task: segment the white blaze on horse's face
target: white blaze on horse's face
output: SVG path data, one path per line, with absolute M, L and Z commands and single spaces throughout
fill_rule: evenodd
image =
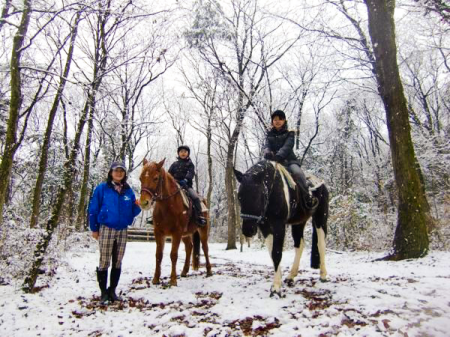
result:
M 152 197 L 148 191 L 150 191 L 153 193 L 157 191 L 159 179 L 161 174 L 161 166 L 158 165 L 161 163 L 149 162 L 145 160 L 144 163 L 143 169 L 140 176 L 141 188 L 141 194 L 140 198 L 141 208 L 147 211 L 151 206 Z

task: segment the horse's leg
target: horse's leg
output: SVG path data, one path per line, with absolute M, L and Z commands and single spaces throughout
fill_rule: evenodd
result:
M 198 271 L 199 270 L 200 258 L 200 234 L 198 230 L 193 234 L 193 249 L 192 266 L 194 271 Z
M 311 256 L 311 267 L 317 267 L 318 261 L 316 260 L 320 260 L 320 280 L 322 281 L 326 281 L 327 275 L 325 264 L 325 250 L 326 244 L 325 240 L 327 231 L 327 222 L 329 210 L 329 195 L 328 190 L 325 185 L 321 185 L 314 193 L 319 200 L 319 204 L 318 207 L 314 213 L 312 218 L 313 230 L 313 243 L 312 248 L 316 247 L 319 252 L 319 257 L 318 259 L 313 249 Z M 318 244 L 314 245 L 314 239 L 317 239 L 317 243 Z
M 304 238 L 303 238 L 305 223 L 301 224 L 291 226 L 292 236 L 294 240 L 295 254 L 294 262 L 292 266 L 291 271 L 289 275 L 286 280 L 287 285 L 292 287 L 294 279 L 298 275 L 299 266 L 302 254 L 304 247 Z
M 282 279 L 282 275 L 280 263 L 281 263 L 282 255 L 285 233 L 285 223 L 278 222 L 273 224 L 274 235 L 269 234 L 266 239 L 266 244 L 269 250 L 274 266 L 275 273 L 274 277 L 274 281 L 272 286 L 270 295 L 271 297 L 275 295 L 282 297 L 281 290 Z
M 192 250 L 193 245 L 192 242 L 192 236 L 187 236 L 182 238 L 183 241 L 185 246 L 186 256 L 186 257 L 182 273 L 181 272 L 181 277 L 186 277 L 189 271 L 190 267 L 190 261 Z
M 161 264 L 163 256 L 163 252 L 165 243 L 165 236 L 161 234 L 157 234 L 155 231 L 156 251 L 156 263 L 154 276 L 152 282 L 154 284 L 159 284 L 160 282 L 161 268 Z
M 208 237 L 208 228 L 206 225 L 205 227 L 199 229 L 200 238 L 204 255 L 205 256 L 207 273 L 207 277 L 212 276 L 211 264 L 210 263 L 209 256 Z
M 181 240 L 181 234 L 176 234 L 172 235 L 172 247 L 170 257 L 171 257 L 172 267 L 170 279 L 170 285 L 173 286 L 177 286 L 177 282 L 176 265 L 178 257 L 178 251 Z
M 319 251 L 320 257 L 320 280 L 324 282 L 327 280 L 327 272 L 325 264 L 325 252 L 326 250 L 325 233 L 322 227 L 316 228 L 318 237 L 318 243 L 317 243 Z

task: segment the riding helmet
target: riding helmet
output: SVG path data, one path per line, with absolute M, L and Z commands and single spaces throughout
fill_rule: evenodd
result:
M 188 157 L 190 154 L 190 150 L 189 146 L 185 145 L 182 145 L 178 147 L 177 152 L 178 153 L 182 150 L 186 150 L 188 153 Z
M 281 110 L 277 110 L 273 112 L 271 116 L 271 120 L 273 121 L 273 120 L 277 115 L 280 119 L 285 120 L 286 120 L 286 116 L 284 112 L 284 111 Z

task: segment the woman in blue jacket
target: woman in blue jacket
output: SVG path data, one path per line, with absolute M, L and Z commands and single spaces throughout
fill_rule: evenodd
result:
M 109 301 L 113 302 L 118 300 L 115 290 L 118 284 L 121 272 L 121 264 L 125 251 L 127 239 L 127 227 L 133 223 L 133 219 L 141 212 L 140 208 L 133 191 L 130 186 L 126 183 L 127 178 L 125 164 L 115 162 L 111 166 L 108 175 L 107 181 L 100 184 L 95 188 L 89 207 L 89 222 L 93 238 L 99 241 L 100 253 L 100 261 L 97 270 L 97 278 L 101 292 L 101 302 Z M 110 287 L 107 288 L 108 269 L 110 264 L 112 258 L 112 266 L 110 276 Z

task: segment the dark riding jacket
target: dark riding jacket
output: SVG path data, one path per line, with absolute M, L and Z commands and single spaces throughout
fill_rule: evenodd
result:
M 295 136 L 295 131 L 289 131 L 287 127 L 287 123 L 285 123 L 283 127 L 279 130 L 273 128 L 267 133 L 263 152 L 266 153 L 270 151 L 274 153 L 274 155 L 278 157 L 280 163 L 286 166 L 294 163 L 300 165 L 300 163 L 297 157 L 294 152 Z
M 183 179 L 187 180 L 187 183 L 188 187 L 192 188 L 193 184 L 193 179 L 195 175 L 195 167 L 193 163 L 189 157 L 185 159 L 182 159 L 178 157 L 178 160 L 171 165 L 168 171 L 177 181 L 183 180 Z

